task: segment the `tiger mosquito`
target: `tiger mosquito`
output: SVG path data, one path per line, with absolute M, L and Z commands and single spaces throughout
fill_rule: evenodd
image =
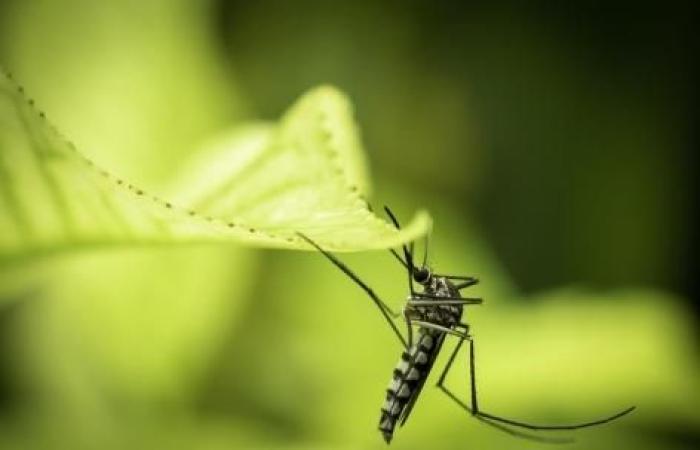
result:
M 549 438 L 513 429 L 520 428 L 535 431 L 572 430 L 600 425 L 620 418 L 635 410 L 634 405 L 608 417 L 587 422 L 564 425 L 549 425 L 533 424 L 488 413 L 480 408 L 477 395 L 474 340 L 469 331 L 469 326 L 463 319 L 464 306 L 481 305 L 484 300 L 474 297 L 463 297 L 460 291 L 477 284 L 479 279 L 469 276 L 446 275 L 433 273 L 427 264 L 428 242 L 426 238 L 423 262 L 419 267 L 414 264 L 414 244 L 402 245 L 403 258 L 394 249 L 389 250 L 407 271 L 409 294 L 401 315 L 395 312 L 363 281 L 345 264 L 305 235 L 298 233 L 300 237 L 315 248 L 359 286 L 369 296 L 389 325 L 403 348 L 400 359 L 394 370 L 386 394 L 386 400 L 382 407 L 378 428 L 387 444 L 391 443 L 397 422 L 401 427 L 405 424 L 426 381 L 446 338 L 451 335 L 459 339 L 439 377 L 436 387 L 476 419 L 499 430 L 517 437 L 544 442 L 559 443 L 573 442 L 566 438 Z M 445 380 L 465 340 L 469 349 L 468 360 L 470 384 L 470 404 L 463 401 L 445 385 Z M 401 334 L 395 320 L 402 316 L 406 326 L 406 338 Z M 385 207 L 385 211 L 396 228 L 400 229 L 399 222 L 389 208 Z M 414 282 L 422 288 L 422 292 L 415 291 Z

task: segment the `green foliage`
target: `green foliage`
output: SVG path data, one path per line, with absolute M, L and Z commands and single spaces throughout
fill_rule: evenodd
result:
M 639 153 L 641 143 L 664 148 L 658 155 L 671 164 L 674 147 L 635 130 L 653 133 L 666 111 L 654 115 L 637 91 L 616 91 L 559 37 L 549 46 L 550 29 L 522 22 L 523 17 L 485 11 L 469 14 L 468 38 L 456 39 L 455 29 L 424 10 L 380 3 L 266 2 L 155 1 L 151 2 L 34 1 L 9 0 L 0 7 L 0 57 L 81 153 L 110 172 L 108 180 L 76 154 L 74 162 L 46 158 L 52 174 L 68 163 L 88 187 L 98 186 L 122 208 L 134 235 L 126 236 L 88 204 L 71 204 L 80 225 L 92 230 L 109 251 L 71 251 L 98 244 L 58 234 L 22 242 L 16 234 L 16 218 L 1 209 L 0 223 L 15 236 L 0 274 L 1 302 L 0 327 L 0 448 L 221 448 L 386 448 L 375 429 L 383 394 L 400 349 L 373 306 L 351 282 L 316 253 L 259 251 L 260 241 L 247 246 L 210 244 L 239 241 L 226 226 L 222 235 L 213 231 L 236 208 L 252 223 L 269 212 L 257 203 L 303 196 L 311 208 L 339 208 L 305 193 L 303 174 L 315 174 L 330 196 L 355 198 L 369 194 L 367 171 L 346 103 L 326 88 L 296 105 L 279 124 L 241 122 L 246 118 L 275 117 L 303 89 L 331 81 L 353 94 L 371 153 L 376 191 L 402 218 L 417 205 L 428 205 L 437 219 L 429 258 L 436 271 L 477 275 L 482 282 L 468 293 L 485 298 L 485 304 L 465 313 L 476 340 L 480 401 L 487 411 L 525 420 L 557 423 L 587 420 L 635 403 L 639 410 L 618 423 L 573 434 L 580 449 L 683 449 L 680 439 L 698 428 L 698 371 L 693 324 L 677 296 L 639 286 L 602 290 L 581 285 L 525 294 L 521 288 L 531 274 L 553 274 L 568 261 L 578 261 L 577 279 L 595 283 L 591 270 L 620 285 L 620 274 L 646 264 L 656 273 L 676 271 L 652 250 L 664 245 L 649 221 L 663 221 L 668 241 L 677 240 L 668 212 L 672 205 L 654 180 L 671 187 L 677 175 Z M 542 448 L 541 444 L 517 440 L 473 420 L 434 388 L 434 373 L 408 423 L 390 448 Z M 405 273 L 387 252 L 342 254 L 342 258 L 396 310 L 406 294 Z M 0 93 L 3 131 L 29 148 L 21 116 L 43 137 L 64 144 L 11 85 Z M 42 175 L 22 185 L 32 225 L 43 231 L 61 224 Z M 275 153 L 268 143 L 293 141 L 295 134 L 320 157 L 299 174 L 287 169 L 285 157 L 305 161 L 302 153 Z M 593 187 L 576 181 L 577 196 L 569 202 L 575 221 L 556 206 L 565 193 L 553 180 L 571 181 L 560 160 L 575 161 L 575 177 L 593 177 Z M 463 353 L 447 383 L 463 397 L 468 394 Z M 337 159 L 327 157 L 323 128 L 334 129 Z M 20 259 L 61 250 L 68 256 L 19 265 Z M 576 244 L 564 253 L 551 252 L 559 233 Z M 632 165 L 664 169 L 636 182 Z M 115 184 L 115 174 L 148 193 L 148 198 Z M 6 160 L 5 135 L 0 160 L 13 176 L 18 160 Z M 512 269 L 516 257 L 528 263 L 528 278 Z M 504 236 L 520 245 L 514 252 L 499 246 Z M 644 210 L 626 209 L 633 192 Z M 191 235 L 161 235 L 156 225 Z M 260 164 L 256 171 L 240 160 L 247 155 Z M 301 217 L 285 217 L 280 226 L 291 227 Z M 591 166 L 592 148 L 606 158 Z M 314 107 L 332 120 L 315 121 Z M 639 185 L 656 186 L 651 199 Z M 286 179 L 264 179 L 268 169 Z M 625 98 L 640 98 L 640 107 L 631 107 Z M 331 176 L 336 165 L 344 168 L 343 176 Z M 205 245 L 170 245 L 188 241 Z
M 161 198 L 95 164 L 54 130 L 7 76 L 0 78 L 0 168 L 2 191 L 0 207 L 0 265 L 42 254 L 66 251 L 84 247 L 205 242 L 236 242 L 251 245 L 280 248 L 308 248 L 295 233 L 303 232 L 330 250 L 348 251 L 384 248 L 415 239 L 426 232 L 431 222 L 427 214 L 421 213 L 401 232 L 371 213 L 365 199 L 370 190 L 363 153 L 347 99 L 333 87 L 320 87 L 306 94 L 282 119 L 279 125 L 265 124 L 239 126 L 199 152 L 180 183 L 173 183 L 174 198 Z

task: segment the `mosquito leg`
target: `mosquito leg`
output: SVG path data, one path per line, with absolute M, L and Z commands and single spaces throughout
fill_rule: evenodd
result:
M 414 243 L 412 241 L 409 245 L 409 251 L 408 249 L 407 259 L 409 267 L 408 274 L 409 289 L 411 296 L 415 296 L 415 291 L 413 281 L 413 275 L 415 271 L 415 266 L 413 260 L 414 247 Z
M 518 437 L 535 441 L 547 443 L 569 443 L 574 441 L 568 438 L 548 438 L 533 435 L 515 430 L 496 422 L 494 422 L 475 413 L 474 404 L 475 400 L 472 400 L 472 407 L 468 406 L 461 400 L 450 390 L 444 384 L 447 375 L 459 351 L 464 340 L 472 340 L 468 335 L 468 329 L 466 325 L 462 325 L 465 329 L 465 335 L 460 338 L 441 374 L 437 383 L 437 387 L 463 409 L 468 412 L 476 419 L 488 425 L 508 434 Z
M 455 286 L 456 289 L 459 290 L 475 285 L 479 283 L 479 279 L 469 276 L 462 276 L 448 275 L 434 274 L 432 276 L 445 278 L 451 280 L 457 280 L 464 281 L 461 283 L 457 283 Z
M 412 298 L 419 299 L 430 299 L 438 301 L 447 300 L 461 300 L 465 302 L 464 304 L 479 304 L 483 303 L 483 299 L 479 298 L 471 297 L 449 297 L 432 295 L 421 293 L 415 293 Z
M 381 306 L 391 317 L 395 319 L 401 316 L 400 315 L 400 314 L 391 309 L 391 308 L 382 301 L 380 299 L 381 303 Z
M 479 414 L 478 401 L 477 391 L 476 386 L 475 365 L 474 360 L 475 356 L 474 345 L 474 341 L 470 339 L 469 344 L 469 366 L 470 386 L 470 390 L 471 404 L 472 414 Z
M 412 296 L 415 292 L 413 282 L 414 265 L 413 260 L 413 242 L 410 245 L 410 251 L 406 244 L 402 245 L 402 249 L 404 253 L 405 261 L 404 265 L 407 269 L 408 275 L 408 280 L 409 290 Z M 386 213 L 395 227 L 400 230 L 401 228 L 399 223 L 396 217 L 388 207 L 384 205 L 384 209 Z M 403 261 L 392 249 L 392 253 L 403 263 Z
M 593 421 L 566 425 L 547 425 L 531 424 L 502 417 L 481 411 L 478 406 L 474 357 L 475 359 L 474 341 L 470 338 L 470 350 L 469 359 L 471 402 L 471 408 L 472 414 L 488 419 L 510 425 L 533 430 L 570 430 L 595 426 L 609 422 L 619 418 L 633 411 L 636 407 L 631 407 L 607 417 Z
M 479 282 L 477 278 L 470 276 L 447 275 L 444 274 L 433 274 L 434 276 L 439 277 L 446 278 L 452 280 L 456 280 L 471 281 L 475 284 Z
M 419 321 L 415 320 L 411 322 L 414 325 L 419 326 L 425 328 L 431 329 L 462 338 L 466 338 L 466 334 L 460 332 L 450 328 L 445 327 L 429 322 Z
M 408 300 L 406 305 L 415 306 L 428 307 L 444 305 L 463 305 L 480 304 L 482 301 L 476 302 L 471 299 L 466 299 L 448 298 L 440 297 L 440 300 L 436 299 L 434 300 L 430 299 L 424 300 Z
M 394 311 L 374 293 L 368 291 L 373 291 L 365 283 L 360 280 L 358 276 L 353 273 L 348 267 L 332 254 L 324 250 L 309 238 L 299 233 L 299 235 L 318 250 L 345 273 L 365 290 L 378 304 L 385 311 L 394 318 L 398 318 L 400 314 Z
M 408 339 L 407 340 L 408 342 L 406 347 L 410 350 L 411 347 L 412 349 L 413 343 L 413 324 L 409 316 L 405 310 L 404 312 L 404 316 L 407 328 L 407 335 Z
M 342 262 L 332 254 L 326 251 L 313 241 L 301 233 L 296 233 L 304 240 L 314 247 L 357 284 L 361 288 L 365 291 L 379 309 L 382 314 L 394 332 L 401 343 L 402 346 L 408 349 L 406 341 L 399 331 L 397 326 L 390 316 L 390 313 L 398 318 L 398 314 L 393 312 L 374 292 L 371 288 L 356 275 Z
M 401 263 L 404 268 L 409 269 L 408 263 L 401 258 L 397 252 L 393 249 L 389 249 L 390 253 Z
M 458 290 L 464 289 L 471 286 L 478 284 L 479 281 L 477 279 L 473 279 L 471 280 L 465 281 L 461 283 L 456 284 L 455 287 Z
M 501 424 L 482 417 L 478 415 L 472 415 L 475 419 L 510 435 L 524 439 L 551 444 L 565 444 L 575 442 L 574 439 L 568 438 L 563 438 L 543 437 L 515 430 Z M 454 393 L 444 386 L 440 385 L 437 387 L 462 408 L 467 411 L 471 412 L 469 407 L 454 394 Z
M 468 337 L 464 336 L 461 337 L 451 355 L 439 378 L 437 385 L 438 388 L 444 389 L 444 382 L 448 372 L 452 365 L 456 357 L 456 356 L 464 341 Z
M 390 248 L 389 250 L 396 260 L 401 263 L 401 265 L 405 267 L 408 271 L 408 261 L 404 261 L 399 255 L 393 248 Z M 395 228 L 399 228 L 399 222 L 395 220 L 393 220 Z M 374 212 L 371 207 L 370 211 Z M 383 208 L 387 209 L 386 206 Z

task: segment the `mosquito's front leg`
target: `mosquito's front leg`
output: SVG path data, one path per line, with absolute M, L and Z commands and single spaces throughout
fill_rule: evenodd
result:
M 308 237 L 301 233 L 296 233 L 305 241 L 315 248 L 343 272 L 361 288 L 365 291 L 378 308 L 403 346 L 408 350 L 409 348 L 404 338 L 398 329 L 391 316 L 398 317 L 399 315 L 390 309 L 369 286 L 358 277 L 354 272 L 335 256 L 321 247 Z

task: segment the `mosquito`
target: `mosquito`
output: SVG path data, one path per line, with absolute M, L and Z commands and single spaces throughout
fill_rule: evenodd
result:
M 533 431 L 572 430 L 600 425 L 618 419 L 634 410 L 634 406 L 607 417 L 587 422 L 564 425 L 549 425 L 533 424 L 488 413 L 481 409 L 478 402 L 475 363 L 475 344 L 468 325 L 463 319 L 464 307 L 483 304 L 482 298 L 462 296 L 461 291 L 477 284 L 479 279 L 469 276 L 447 275 L 433 273 L 427 264 L 428 238 L 426 240 L 422 265 L 416 266 L 414 262 L 414 244 L 402 245 L 403 258 L 393 249 L 389 250 L 407 271 L 409 294 L 401 314 L 394 312 L 374 291 L 340 260 L 305 235 L 298 233 L 300 237 L 314 247 L 359 286 L 372 300 L 393 331 L 403 348 L 400 360 L 393 371 L 381 412 L 378 428 L 387 444 L 391 442 L 397 423 L 402 427 L 407 420 L 447 337 L 454 336 L 458 341 L 438 379 L 437 387 L 473 417 L 499 430 L 518 437 L 546 442 L 561 443 L 573 441 L 565 438 L 549 438 L 518 430 L 525 429 Z M 445 385 L 446 378 L 464 342 L 468 342 L 468 358 L 470 385 L 470 402 L 463 401 Z M 385 211 L 396 228 L 400 229 L 399 222 L 389 208 L 385 207 Z M 402 335 L 396 322 L 402 316 L 406 327 L 406 338 Z M 414 283 L 419 285 L 422 291 L 416 291 Z

